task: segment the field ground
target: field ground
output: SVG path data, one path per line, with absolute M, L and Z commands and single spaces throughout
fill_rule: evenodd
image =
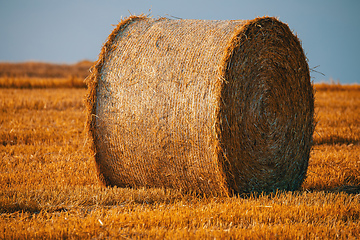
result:
M 316 112 L 318 122 L 314 136 L 314 145 L 309 163 L 308 175 L 301 189 L 295 192 L 280 192 L 268 195 L 235 196 L 230 198 L 198 196 L 169 189 L 136 189 L 106 188 L 101 186 L 96 178 L 95 169 L 84 132 L 85 115 L 84 99 L 86 88 L 73 88 L 60 84 L 55 88 L 46 88 L 46 84 L 40 82 L 39 87 L 31 90 L 29 85 L 24 89 L 2 86 L 0 92 L 0 239 L 65 238 L 75 239 L 92 238 L 96 239 L 113 238 L 125 239 L 142 238 L 157 238 L 180 239 L 186 238 L 249 239 L 360 239 L 360 86 L 316 85 Z

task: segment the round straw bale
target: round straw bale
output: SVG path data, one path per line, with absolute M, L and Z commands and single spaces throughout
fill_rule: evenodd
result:
M 295 190 L 300 187 L 306 174 L 314 129 L 314 96 L 307 61 L 298 38 L 294 36 L 288 26 L 274 18 L 268 17 L 245 21 L 239 20 L 216 21 L 208 20 L 175 20 L 163 18 L 155 19 L 142 16 L 132 16 L 120 22 L 108 38 L 88 79 L 88 127 L 100 179 L 107 185 L 125 187 L 168 187 L 204 193 L 229 195 L 257 191 Z

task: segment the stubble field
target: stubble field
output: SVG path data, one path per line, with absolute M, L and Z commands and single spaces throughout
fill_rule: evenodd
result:
M 86 118 L 84 99 L 87 90 L 72 79 L 51 85 L 52 79 L 33 86 L 20 83 L 23 79 L 14 78 L 11 86 L 6 84 L 8 80 L 4 79 L 0 89 L 0 239 L 64 238 L 77 239 L 93 239 L 116 238 L 120 239 L 153 238 L 181 239 L 185 238 L 200 239 L 206 238 L 229 239 L 237 238 L 242 239 L 355 239 L 360 237 L 360 107 L 360 86 L 316 85 L 316 117 L 318 122 L 314 136 L 314 144 L 309 163 L 307 178 L 299 191 L 293 192 L 278 192 L 270 195 L 258 194 L 247 196 L 221 197 L 200 196 L 171 189 L 134 189 L 108 188 L 101 186 L 96 177 L 95 167 L 84 130 Z

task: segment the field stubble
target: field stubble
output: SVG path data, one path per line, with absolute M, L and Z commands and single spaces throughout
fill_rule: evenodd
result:
M 11 238 L 167 238 L 175 239 L 190 238 L 255 238 L 276 239 L 318 238 L 343 239 L 360 237 L 360 109 L 360 87 L 350 87 L 318 85 L 316 95 L 316 110 L 318 122 L 314 137 L 314 145 L 309 163 L 308 175 L 301 189 L 296 192 L 278 192 L 270 195 L 256 194 L 249 196 L 220 197 L 200 196 L 171 189 L 138 189 L 106 188 L 101 186 L 96 178 L 95 167 L 89 152 L 84 127 L 86 114 L 84 104 L 85 89 L 65 88 L 26 89 L 0 88 L 0 239 Z

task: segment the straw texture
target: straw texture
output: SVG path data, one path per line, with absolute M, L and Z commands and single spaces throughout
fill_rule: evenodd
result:
M 314 100 L 307 62 L 299 41 L 286 25 L 274 18 L 259 18 L 248 21 L 172 20 L 164 18 L 156 19 L 139 16 L 133 16 L 120 22 L 108 38 L 87 82 L 89 90 L 88 97 L 88 127 L 100 179 L 107 185 L 125 187 L 169 187 L 209 194 L 219 195 L 258 191 L 272 192 L 278 189 L 297 190 L 305 178 L 314 128 Z

